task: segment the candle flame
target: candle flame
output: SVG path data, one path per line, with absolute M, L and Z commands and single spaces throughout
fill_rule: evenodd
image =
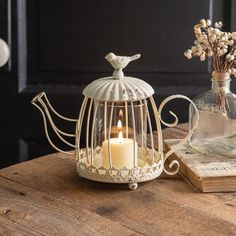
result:
M 118 142 L 121 143 L 122 143 L 123 139 L 123 136 L 121 131 L 119 131 L 118 136 Z
M 121 143 L 123 139 L 122 128 L 122 123 L 120 119 L 117 124 L 118 135 L 118 139 L 119 143 Z
M 122 129 L 122 124 L 121 120 L 118 120 L 117 127 L 118 131 L 121 131 Z

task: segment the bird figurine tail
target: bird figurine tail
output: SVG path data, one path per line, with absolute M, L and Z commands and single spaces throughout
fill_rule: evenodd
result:
M 139 58 L 140 58 L 141 55 L 140 54 L 136 54 L 130 57 L 130 61 L 137 60 Z

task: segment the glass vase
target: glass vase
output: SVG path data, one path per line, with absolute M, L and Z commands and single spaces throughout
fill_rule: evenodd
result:
M 211 90 L 205 92 L 197 96 L 193 100 L 199 111 L 200 118 L 199 121 L 199 125 L 195 133 L 190 140 L 190 146 L 197 151 L 202 153 L 209 154 L 216 154 L 229 157 L 236 157 L 236 95 L 230 91 L 230 83 L 231 81 L 229 73 L 219 73 L 213 72 L 211 82 L 212 80 L 212 86 Z M 192 127 L 196 119 L 196 115 L 192 106 L 190 106 L 189 113 L 190 126 Z

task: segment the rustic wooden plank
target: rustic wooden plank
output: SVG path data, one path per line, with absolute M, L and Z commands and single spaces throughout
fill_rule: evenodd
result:
M 6 235 L 32 235 L 108 235 L 139 235 L 138 232 L 135 232 L 117 223 L 90 211 L 87 210 L 81 206 L 65 200 L 61 200 L 60 197 L 54 197 L 33 188 L 26 187 L 13 181 L 0 177 L 0 189 L 1 187 L 0 196 L 0 232 L 6 232 Z
M 86 229 L 88 234 L 96 232 L 96 236 L 105 231 L 109 235 L 111 231 L 104 229 L 104 224 L 108 225 L 122 236 L 122 230 L 127 234 L 162 235 L 233 235 L 236 230 L 236 211 L 234 210 L 236 206 L 235 194 L 200 194 L 195 192 L 185 183 L 180 179 L 158 179 L 143 184 L 135 191 L 127 190 L 127 185 L 116 185 L 92 182 L 78 177 L 75 168 L 75 162 L 74 158 L 57 153 L 13 166 L 0 170 L 0 175 L 2 178 L 9 179 L 8 183 L 13 183 L 15 188 L 20 186 L 20 189 L 16 190 L 27 192 L 28 202 L 39 208 L 41 213 L 54 220 L 58 218 L 58 213 L 61 217 L 65 216 L 65 220 L 59 217 L 59 221 L 64 225 L 72 218 L 72 225 L 79 224 L 83 228 L 92 216 L 96 219 L 95 221 L 96 229 Z M 168 138 L 173 134 L 179 137 L 186 135 L 186 124 L 171 130 L 166 128 L 164 135 Z M 46 209 L 40 207 L 47 203 L 42 202 L 42 196 L 46 196 L 50 203 Z M 73 218 L 76 214 L 80 214 L 78 222 L 74 223 Z M 71 235 L 78 230 L 78 226 L 71 230 Z M 8 187 L 0 179 L 0 186 Z M 23 211 L 25 206 L 16 205 Z M 6 196 L 6 193 L 2 193 L 0 198 Z M 23 196 L 19 195 L 16 199 L 16 201 Z
M 13 221 L 8 219 L 4 216 L 1 216 L 0 214 L 0 235 L 3 236 L 7 235 L 14 236 L 38 236 L 43 234 L 35 232 L 30 228 L 26 227 Z M 8 212 L 3 210 L 1 213 L 2 214 L 8 214 Z
M 235 193 L 224 193 L 204 194 L 193 191 L 187 184 L 180 180 L 172 179 L 174 180 L 167 181 L 159 180 L 155 185 L 153 184 L 151 188 L 145 185 L 143 188 L 150 191 L 152 193 L 154 193 L 161 190 L 162 194 L 166 197 L 167 202 L 170 200 L 175 203 L 179 206 L 186 207 L 194 212 L 195 211 L 199 211 L 205 215 L 219 220 L 230 222 L 236 227 L 236 212 L 234 209 L 236 206 Z M 210 221 L 207 222 L 210 223 Z
M 25 185 L 36 189 L 56 198 L 67 201 L 75 206 L 81 205 L 88 210 L 121 224 L 143 234 L 148 235 L 158 234 L 161 235 L 176 234 L 177 231 L 179 234 L 204 235 L 231 235 L 236 229 L 236 213 L 231 211 L 235 203 L 231 203 L 232 196 L 226 200 L 218 195 L 202 195 L 194 193 L 182 180 L 168 180 L 162 179 L 152 181 L 141 185 L 139 189 L 133 192 L 128 190 L 126 185 L 117 185 L 97 183 L 79 178 L 75 172 L 73 159 L 60 154 L 55 154 L 22 164 L 11 167 L 1 171 L 1 175 Z

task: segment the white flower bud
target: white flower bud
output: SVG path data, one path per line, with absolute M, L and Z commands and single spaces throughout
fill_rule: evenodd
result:
M 231 55 L 229 54 L 228 55 L 227 53 L 226 58 L 228 61 Z
M 201 61 L 205 61 L 206 59 L 205 53 L 200 55 L 200 59 Z
M 192 51 L 190 50 L 188 50 L 184 52 L 184 54 L 187 59 L 191 59 L 192 57 Z
M 209 26 L 211 25 L 211 20 L 207 19 L 206 21 L 206 25 Z
M 201 19 L 200 22 L 201 26 L 204 28 L 207 26 L 206 21 L 205 19 Z
M 231 38 L 234 40 L 236 40 L 236 32 L 234 32 L 231 34 Z
M 234 40 L 230 40 L 229 43 L 230 46 L 233 46 L 234 42 Z
M 228 55 L 227 53 L 226 58 L 228 61 L 233 61 L 235 57 L 233 55 L 229 54 Z
M 187 59 L 191 59 L 192 57 L 193 56 L 189 53 L 186 53 L 185 55 Z
M 200 56 L 201 55 L 203 51 L 202 47 L 198 47 L 196 50 L 196 55 Z
M 234 68 L 229 69 L 232 71 L 230 73 L 234 74 L 235 72 L 236 74 L 236 69 Z
M 224 38 L 224 40 L 228 40 L 228 35 L 227 32 L 224 32 L 222 33 L 223 36 L 222 36 Z M 223 40 L 223 39 L 222 39 Z
M 233 61 L 234 60 L 234 56 L 232 54 L 229 58 L 229 61 Z
M 219 22 L 215 22 L 214 26 L 217 28 L 221 28 L 223 24 L 222 23 L 220 20 Z
M 231 73 L 235 78 L 236 76 L 236 69 L 235 68 L 231 68 Z
M 228 50 L 224 48 L 222 50 L 223 54 L 227 53 Z
M 191 49 L 193 53 L 196 51 L 197 47 L 196 46 L 192 46 Z

